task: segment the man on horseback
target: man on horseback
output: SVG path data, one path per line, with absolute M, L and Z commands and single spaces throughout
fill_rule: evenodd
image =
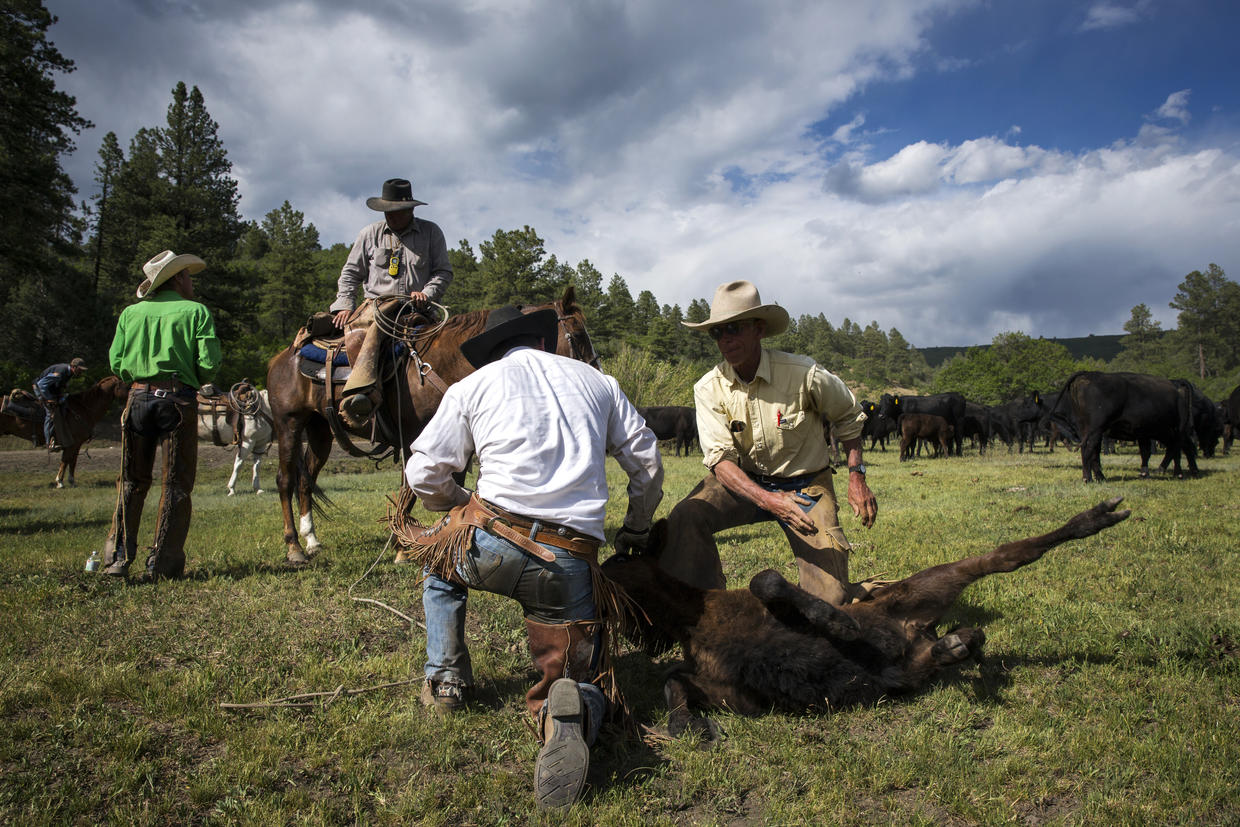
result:
M 83 359 L 74 357 L 69 363 L 53 364 L 44 370 L 33 382 L 34 395 L 44 406 L 45 412 L 43 425 L 46 445 L 50 451 L 61 448 L 56 439 L 54 428 L 62 405 L 67 395 L 67 388 L 71 379 L 85 372 L 86 366 Z
M 366 331 L 359 351 L 348 348 L 353 368 L 343 390 L 340 411 L 349 427 L 362 427 L 381 400 L 378 366 L 380 352 L 389 338 L 384 328 L 390 329 L 407 300 L 420 312 L 428 311 L 430 302 L 440 299 L 453 276 L 443 232 L 435 223 L 414 217 L 413 208 L 426 203 L 413 198 L 411 183 L 404 179 L 389 179 L 383 183 L 381 196 L 366 199 L 368 208 L 384 213 L 384 220 L 370 224 L 359 233 L 339 276 L 337 297 L 330 308 L 337 328 Z M 359 309 L 356 303 L 356 291 L 360 285 L 366 298 Z
M 122 462 L 112 526 L 105 545 L 105 574 L 124 578 L 136 555 L 136 540 L 144 502 L 151 484 L 156 447 L 162 447 L 164 456 L 163 485 L 152 549 L 145 563 L 148 578 L 182 577 L 185 563 L 184 545 L 192 515 L 191 494 L 196 477 L 197 449 L 196 391 L 213 376 L 221 363 L 221 352 L 210 311 L 195 300 L 191 276 L 206 268 L 198 256 L 165 251 L 143 265 L 146 278 L 137 289 L 138 302 L 125 308 L 119 318 L 109 353 L 111 370 L 132 385 L 122 417 Z
M 513 597 L 523 606 L 530 650 L 541 678 L 525 697 L 542 745 L 535 770 L 536 799 L 542 807 L 566 807 L 580 795 L 588 766 L 590 746 L 609 707 L 624 709 L 611 668 L 608 627 L 616 617 L 618 597 L 598 568 L 597 549 L 604 540 L 604 515 L 608 495 L 605 462 L 612 455 L 629 476 L 627 514 L 620 532 L 639 541 L 646 536 L 662 491 L 663 470 L 654 435 L 612 378 L 583 363 L 552 354 L 557 336 L 557 312 L 549 309 L 525 314 L 512 305 L 490 312 L 484 331 L 465 341 L 459 349 L 477 370 L 449 387 L 436 414 L 413 444 L 405 472 L 409 484 L 428 509 L 450 513 L 431 529 L 400 534 L 427 572 L 422 589 L 428 642 L 422 702 L 446 713 L 462 707 L 473 677 L 464 631 L 468 587 Z M 454 482 L 453 474 L 464 470 L 475 452 L 481 466 L 474 494 Z

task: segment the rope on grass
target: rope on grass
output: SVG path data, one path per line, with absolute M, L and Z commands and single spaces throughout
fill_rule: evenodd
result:
M 238 710 L 280 708 L 310 709 L 320 705 L 326 707 L 341 697 L 345 697 L 422 682 L 422 678 L 406 680 L 386 683 L 358 689 L 346 689 L 343 684 L 330 692 L 314 692 L 297 694 L 264 702 L 248 703 L 220 703 L 221 709 Z

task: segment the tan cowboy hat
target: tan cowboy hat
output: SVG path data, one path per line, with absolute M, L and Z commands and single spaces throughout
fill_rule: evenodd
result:
M 496 347 L 507 340 L 523 336 L 542 337 L 546 351 L 554 353 L 558 334 L 558 317 L 555 310 L 545 309 L 523 314 L 520 307 L 509 305 L 490 311 L 487 317 L 484 331 L 461 343 L 460 350 L 473 367 L 480 368 L 489 363 Z
M 381 196 L 368 198 L 365 204 L 372 210 L 384 212 L 394 212 L 406 210 L 412 210 L 414 207 L 427 204 L 412 197 L 412 189 L 410 181 L 403 179 L 389 179 L 382 184 Z
M 706 320 L 697 323 L 681 322 L 686 326 L 693 329 L 707 329 L 713 326 L 731 321 L 746 319 L 762 319 L 766 324 L 765 335 L 776 335 L 787 329 L 789 322 L 789 313 L 777 304 L 762 304 L 758 290 L 750 281 L 738 280 L 718 286 L 712 302 L 710 315 Z
M 192 254 L 176 254 L 169 250 L 165 250 L 144 264 L 143 268 L 146 278 L 137 289 L 137 298 L 142 299 L 150 295 L 162 284 L 182 271 L 187 271 L 192 275 L 205 270 L 206 264 L 202 259 Z

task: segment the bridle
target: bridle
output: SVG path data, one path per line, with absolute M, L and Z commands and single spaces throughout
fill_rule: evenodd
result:
M 568 323 L 575 320 L 574 316 L 564 313 L 557 303 L 557 321 L 568 344 L 573 358 L 601 371 L 601 367 L 597 354 L 594 350 L 588 336 L 584 329 L 580 332 L 575 332 Z

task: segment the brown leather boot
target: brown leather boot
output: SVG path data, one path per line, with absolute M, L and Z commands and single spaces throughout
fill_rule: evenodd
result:
M 578 681 L 589 682 L 594 678 L 593 667 L 597 624 L 589 623 L 561 624 L 544 624 L 526 618 L 530 652 L 535 665 L 542 674 L 540 679 L 526 694 L 527 707 L 531 715 L 537 716 L 553 683 L 562 677 L 570 677 Z

